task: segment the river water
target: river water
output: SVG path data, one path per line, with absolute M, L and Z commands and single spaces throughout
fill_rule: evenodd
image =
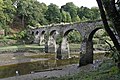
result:
M 53 53 L 40 53 L 24 52 L 16 52 L 14 53 L 10 53 L 0 54 L 0 78 L 3 78 L 12 76 L 16 76 L 17 74 L 22 75 L 27 74 L 38 72 L 49 70 L 56 69 L 61 69 L 63 66 L 73 64 L 78 64 L 79 62 L 79 57 L 80 57 L 79 53 L 73 53 L 71 54 L 71 58 L 67 59 L 58 60 L 55 58 L 56 54 L 55 53 L 51 54 Z M 98 53 L 94 55 L 94 59 L 97 60 L 102 58 L 104 54 L 102 53 Z M 17 73 L 16 72 L 17 70 Z

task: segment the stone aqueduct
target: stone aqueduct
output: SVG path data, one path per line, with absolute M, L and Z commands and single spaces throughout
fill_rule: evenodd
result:
M 69 48 L 69 44 L 67 40 L 67 35 L 70 31 L 75 30 L 76 30 L 80 33 L 82 37 L 82 41 L 81 45 L 80 52 L 82 55 L 79 62 L 79 66 L 82 66 L 88 64 L 93 63 L 93 44 L 92 39 L 94 35 L 97 30 L 101 29 L 103 24 L 102 21 L 98 21 L 92 22 L 93 21 L 90 21 L 86 22 L 76 23 L 70 24 L 66 24 L 54 25 L 43 27 L 41 27 L 37 29 L 33 29 L 28 32 L 32 35 L 34 35 L 35 39 L 34 38 L 34 43 L 38 43 L 42 45 L 43 39 L 45 42 L 45 51 L 46 53 L 50 52 L 49 53 L 53 52 L 57 53 L 57 56 L 55 56 L 59 59 L 69 58 L 69 52 L 70 54 Z M 59 34 L 62 38 L 61 44 L 57 48 L 56 41 L 56 36 L 58 36 Z

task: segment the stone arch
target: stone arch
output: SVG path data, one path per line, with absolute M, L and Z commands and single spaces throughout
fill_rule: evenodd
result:
M 103 36 L 104 35 L 104 33 L 101 33 L 101 30 L 102 32 L 105 32 L 105 30 L 103 28 L 98 28 L 92 31 L 91 34 L 89 35 L 89 41 L 93 41 L 93 45 L 94 45 L 93 47 L 96 52 L 96 50 L 100 50 L 100 51 L 103 50 L 103 51 L 109 50 L 110 48 L 109 48 L 109 45 L 106 42 L 105 40 L 107 39 L 108 42 L 110 40 L 110 37 L 109 36 Z M 99 34 L 99 35 L 97 34 L 98 36 L 95 37 L 94 35 L 97 33 L 101 33 L 101 34 Z M 111 43 L 111 45 L 114 45 Z M 93 39 L 94 37 L 95 39 Z M 98 37 L 96 38 L 96 37 Z M 95 44 L 97 44 L 95 45 Z
M 65 36 L 69 34 L 69 32 L 74 31 L 72 30 L 78 31 L 81 36 L 83 36 L 83 32 L 82 34 L 83 31 L 81 31 L 82 29 L 79 25 L 75 25 L 73 26 L 68 26 L 64 29 L 63 30 L 63 36 Z
M 69 35 L 68 34 L 68 33 L 74 30 L 79 31 L 77 29 L 73 28 L 66 28 L 63 32 L 63 36 Z
M 69 33 L 70 32 L 74 30 L 75 29 L 70 29 L 66 31 L 63 35 L 64 36 L 68 35 Z
M 64 32 L 63 32 L 63 38 L 62 38 L 62 42 L 61 42 L 61 57 L 63 60 L 64 58 L 70 58 L 71 56 L 70 56 L 70 46 L 69 46 L 68 37 L 67 36 L 71 31 L 75 30 L 75 31 L 78 31 L 81 36 L 81 33 L 79 32 L 79 30 L 76 29 L 76 28 L 69 28 L 70 29 L 64 30 Z M 79 45 L 80 45 L 80 44 Z M 80 50 L 80 49 L 79 49 Z M 80 52 L 80 51 L 79 51 Z
M 53 28 L 49 30 L 49 36 L 55 36 L 55 35 L 60 33 L 60 29 Z
M 57 31 L 55 30 L 53 30 L 48 34 L 51 35 Z
M 41 34 L 45 34 L 45 30 L 44 29 L 41 33 Z

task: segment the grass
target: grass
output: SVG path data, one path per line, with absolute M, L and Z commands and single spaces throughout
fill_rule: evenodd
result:
M 73 49 L 77 48 L 76 49 L 80 48 L 80 44 L 71 43 L 70 45 L 69 43 L 70 48 L 75 48 Z
M 44 54 L 46 53 L 37 55 L 29 56 L 24 56 L 27 58 L 44 58 L 55 59 L 55 54 L 49 53 L 51 54 Z
M 14 46 L 8 46 L 0 47 L 0 51 L 2 52 L 3 51 L 13 51 L 26 50 L 32 50 L 30 49 L 35 50 L 40 50 L 41 48 L 41 51 L 44 47 L 45 46 L 32 45 L 16 45 Z
M 25 44 L 21 45 L 16 45 L 8 46 L 4 46 L 0 47 L 0 51 L 1 53 L 4 52 L 10 52 L 23 51 L 27 51 L 38 52 L 36 51 L 44 52 L 44 50 L 45 46 L 40 46 L 36 44 L 32 44 L 28 45 Z M 80 44 L 70 44 L 70 49 L 75 51 L 77 49 L 79 52 L 80 46 Z

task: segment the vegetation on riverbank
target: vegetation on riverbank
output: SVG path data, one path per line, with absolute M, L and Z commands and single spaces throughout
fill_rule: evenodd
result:
M 0 47 L 0 52 L 10 52 L 23 51 L 38 51 L 41 52 L 39 51 L 43 52 L 44 50 L 44 46 L 35 45 L 31 44 L 33 45 L 29 45 L 23 44 L 25 45 L 18 45 L 8 46 Z

